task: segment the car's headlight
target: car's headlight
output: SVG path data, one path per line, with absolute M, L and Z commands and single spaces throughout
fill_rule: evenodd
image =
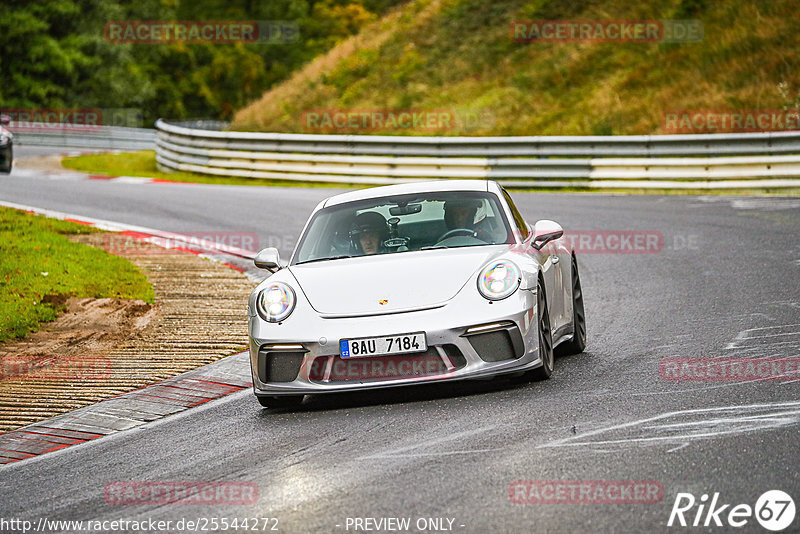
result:
M 478 288 L 482 296 L 490 300 L 500 300 L 506 298 L 514 293 L 520 285 L 520 272 L 518 268 L 513 262 L 503 260 L 495 262 L 489 265 L 482 270 L 478 278 Z
M 284 283 L 280 282 L 276 282 L 269 285 L 261 291 L 257 297 L 257 308 L 262 318 L 269 322 L 275 323 L 285 320 L 292 312 L 295 306 L 296 300 L 295 294 L 291 287 Z

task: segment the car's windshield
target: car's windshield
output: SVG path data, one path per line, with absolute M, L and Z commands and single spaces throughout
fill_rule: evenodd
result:
M 350 257 L 445 248 L 480 246 L 513 242 L 513 234 L 497 198 L 494 194 L 479 192 L 433 192 L 372 199 L 328 207 L 316 213 L 301 239 L 292 263 L 297 264 Z

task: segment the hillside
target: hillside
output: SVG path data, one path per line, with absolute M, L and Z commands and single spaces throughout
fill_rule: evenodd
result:
M 233 130 L 292 132 L 374 133 L 412 135 L 594 135 L 664 133 L 665 112 L 676 110 L 775 110 L 800 108 L 800 23 L 796 2 L 789 0 L 764 1 L 656 0 L 645 6 L 618 0 L 415 0 L 362 29 L 359 35 L 343 42 L 234 115 Z M 563 42 L 514 42 L 509 33 L 512 20 L 611 20 L 700 20 L 704 37 L 697 42 Z M 321 110 L 381 111 L 398 109 L 443 112 L 453 119 L 422 128 L 401 128 L 375 121 L 383 128 L 329 128 L 330 123 L 316 121 Z

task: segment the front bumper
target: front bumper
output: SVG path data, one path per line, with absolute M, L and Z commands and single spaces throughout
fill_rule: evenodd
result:
M 482 298 L 465 307 L 463 302 L 453 302 L 435 309 L 356 318 L 322 318 L 305 310 L 295 310 L 294 326 L 269 324 L 256 315 L 249 318 L 251 368 L 255 394 L 261 396 L 312 394 L 382 388 L 425 383 L 489 377 L 528 370 L 542 365 L 538 349 L 535 291 L 519 290 L 515 295 L 503 301 L 490 303 Z M 339 355 L 339 340 L 402 334 L 424 331 L 429 349 L 427 353 L 376 357 L 342 359 Z

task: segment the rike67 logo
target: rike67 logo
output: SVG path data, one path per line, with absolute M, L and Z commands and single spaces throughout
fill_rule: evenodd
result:
M 785 492 L 778 490 L 771 490 L 762 494 L 757 500 L 753 508 L 748 504 L 731 505 L 722 503 L 719 492 L 715 492 L 709 502 L 709 494 L 703 494 L 698 501 L 692 493 L 677 493 L 667 524 L 668 527 L 676 526 L 685 527 L 715 527 L 740 528 L 749 524 L 753 517 L 765 529 L 776 532 L 784 530 L 793 524 L 796 512 L 794 500 Z

